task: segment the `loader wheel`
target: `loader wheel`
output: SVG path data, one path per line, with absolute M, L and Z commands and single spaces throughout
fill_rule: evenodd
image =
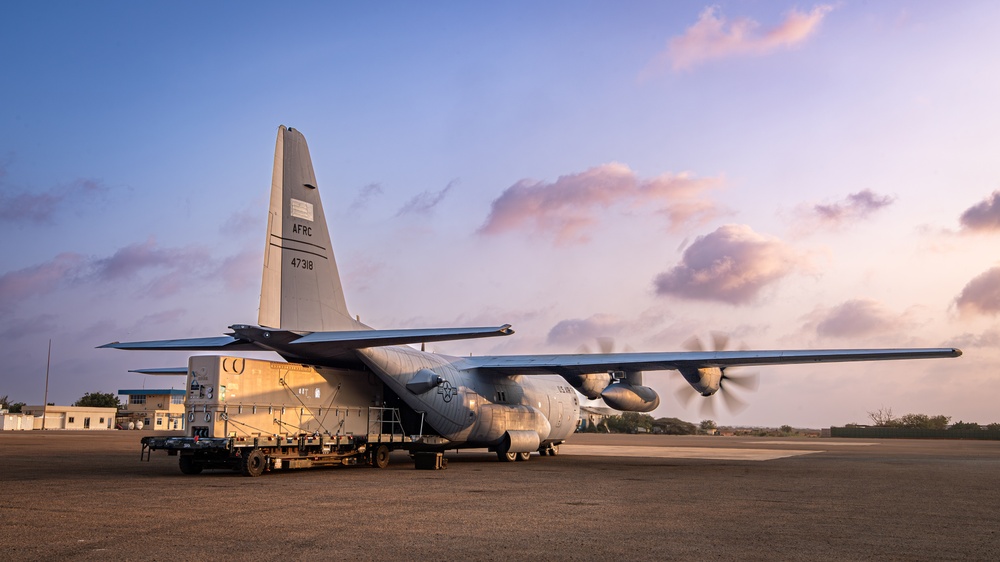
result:
M 372 465 L 380 469 L 385 469 L 389 464 L 389 448 L 385 445 L 379 445 L 372 456 Z
M 190 455 L 183 455 L 179 457 L 179 466 L 182 473 L 186 475 L 193 475 L 200 474 L 204 468 L 194 462 L 194 457 Z
M 241 465 L 241 473 L 245 476 L 256 477 L 260 476 L 264 473 L 266 466 L 266 458 L 263 452 L 259 449 L 254 449 L 243 457 Z

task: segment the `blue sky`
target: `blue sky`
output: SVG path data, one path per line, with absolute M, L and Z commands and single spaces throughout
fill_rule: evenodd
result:
M 302 130 L 309 142 L 352 312 L 380 328 L 512 323 L 518 335 L 501 341 L 443 343 L 435 349 L 447 353 L 570 352 L 603 336 L 639 350 L 676 350 L 692 335 L 724 330 L 754 349 L 959 345 L 967 353 L 958 360 L 765 369 L 745 412 L 714 414 L 723 423 L 819 426 L 861 421 L 879 407 L 990 423 L 1000 385 L 1000 266 L 996 249 L 1000 231 L 1000 141 L 998 8 L 993 2 L 799 4 L 778 2 L 512 3 L 495 6 L 459 3 L 301 3 L 291 8 L 260 3 L 146 5 L 66 2 L 4 5 L 0 10 L 0 127 L 0 231 L 8 242 L 0 264 L 0 313 L 3 317 L 0 393 L 28 403 L 41 403 L 47 340 L 54 340 L 50 401 L 68 404 L 86 392 L 171 384 L 125 372 L 130 368 L 183 365 L 184 355 L 134 354 L 92 349 L 108 341 L 215 335 L 234 323 L 255 323 L 267 196 L 276 127 L 282 123 Z M 679 376 L 647 375 L 665 399 L 657 414 L 700 420 L 700 409 L 673 400 Z

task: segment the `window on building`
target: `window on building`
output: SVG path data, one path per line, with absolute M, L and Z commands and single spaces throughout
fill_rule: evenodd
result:
M 90 427 L 90 419 L 89 417 L 85 417 L 84 420 L 84 427 L 85 429 L 89 429 Z
M 172 395 L 171 398 L 171 404 L 183 404 L 184 402 L 184 396 L 182 395 Z
M 68 419 L 68 423 L 73 423 L 75 422 L 75 418 L 72 416 L 71 415 Z
M 147 396 L 145 395 L 131 395 L 129 398 L 129 404 L 146 404 L 146 400 Z
M 104 424 L 105 422 L 105 418 L 101 417 L 99 423 Z
M 156 424 L 157 426 L 161 426 L 163 421 L 161 417 L 157 417 L 156 420 Z

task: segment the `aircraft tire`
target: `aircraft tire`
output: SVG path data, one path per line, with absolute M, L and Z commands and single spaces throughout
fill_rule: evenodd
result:
M 531 453 L 529 452 L 523 452 L 519 453 L 516 453 L 516 460 L 519 461 L 528 461 L 530 458 Z
M 559 445 L 551 445 L 548 449 L 548 455 L 550 456 L 554 456 L 558 455 Z
M 179 467 L 181 472 L 186 475 L 193 475 L 200 474 L 204 468 L 194 462 L 194 457 L 190 455 L 181 455 L 179 458 Z
M 389 450 L 387 446 L 383 444 L 378 446 L 372 455 L 372 465 L 381 470 L 389 466 Z
M 261 476 L 264 472 L 266 467 L 266 458 L 263 452 L 259 449 L 253 449 L 243 457 L 241 464 L 241 472 L 244 476 L 257 477 Z
M 499 450 L 496 451 L 498 459 L 502 462 L 514 462 L 517 457 L 517 453 L 508 452 Z
M 509 437 L 505 437 L 501 443 L 496 449 L 496 452 L 499 462 L 515 462 L 518 453 L 509 452 L 510 445 L 511 445 Z

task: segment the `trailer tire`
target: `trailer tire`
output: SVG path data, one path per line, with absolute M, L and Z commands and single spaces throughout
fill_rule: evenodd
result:
M 266 457 L 263 451 L 259 449 L 253 449 L 244 456 L 241 463 L 241 471 L 244 476 L 256 477 L 260 476 L 264 473 L 266 466 Z
M 372 455 L 372 465 L 380 469 L 388 468 L 389 463 L 389 450 L 387 446 L 383 444 L 378 446 Z
M 194 457 L 190 455 L 181 455 L 179 458 L 179 467 L 181 472 L 186 475 L 196 475 L 202 473 L 203 467 L 194 462 Z

